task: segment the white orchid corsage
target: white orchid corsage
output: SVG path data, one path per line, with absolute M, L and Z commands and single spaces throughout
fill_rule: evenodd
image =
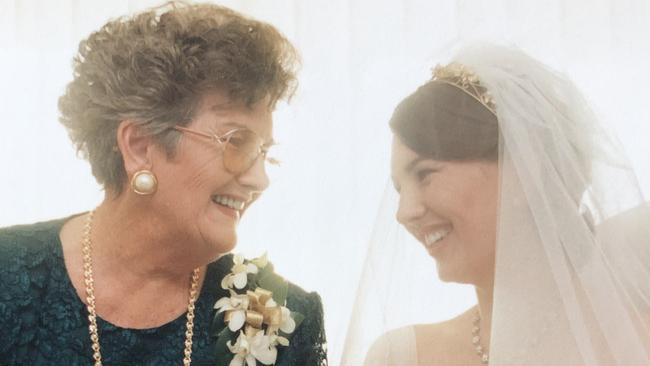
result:
M 255 366 L 259 363 L 263 365 L 274 365 L 277 359 L 278 346 L 288 346 L 292 334 L 305 317 L 301 314 L 291 311 L 285 306 L 288 288 L 288 282 L 274 272 L 272 264 L 268 262 L 266 254 L 258 258 L 247 260 L 238 254 L 234 256 L 231 272 L 222 279 L 221 287 L 229 292 L 229 296 L 220 298 L 214 306 L 216 312 L 213 322 L 213 334 L 217 339 L 216 344 L 217 366 Z

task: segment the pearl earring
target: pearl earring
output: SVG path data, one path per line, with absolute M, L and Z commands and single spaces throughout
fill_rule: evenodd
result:
M 153 172 L 146 170 L 138 170 L 133 176 L 131 180 L 131 185 L 132 189 L 136 194 L 143 195 L 150 195 L 156 192 L 157 188 L 157 180 Z

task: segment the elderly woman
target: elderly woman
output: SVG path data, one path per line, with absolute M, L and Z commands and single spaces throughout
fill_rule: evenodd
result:
M 77 148 L 90 162 L 93 174 L 105 190 L 105 199 L 96 209 L 59 220 L 0 229 L 0 365 L 45 364 L 157 364 L 231 364 L 323 365 L 326 361 L 320 297 L 288 283 L 284 305 L 266 300 L 266 306 L 282 305 L 282 322 L 292 325 L 267 337 L 247 324 L 232 325 L 236 316 L 219 317 L 233 308 L 221 305 L 221 310 L 213 320 L 215 302 L 245 289 L 240 281 L 230 281 L 244 263 L 244 275 L 251 279 L 258 270 L 227 253 L 235 247 L 239 218 L 269 185 L 265 169 L 268 148 L 272 145 L 272 112 L 277 101 L 290 95 L 294 84 L 295 49 L 274 27 L 219 6 L 172 4 L 136 15 L 112 20 L 81 43 L 74 64 L 74 78 L 60 100 L 61 120 Z M 234 336 L 224 346 L 215 334 L 223 334 L 226 323 Z M 286 310 L 301 314 L 300 319 L 288 319 Z

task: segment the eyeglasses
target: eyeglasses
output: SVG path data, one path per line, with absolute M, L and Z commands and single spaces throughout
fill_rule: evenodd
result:
M 269 147 L 265 144 L 263 139 L 253 131 L 245 128 L 237 128 L 229 131 L 220 136 L 216 134 L 210 134 L 179 126 L 174 126 L 173 129 L 181 132 L 193 134 L 202 137 L 207 138 L 217 143 L 223 151 L 223 164 L 225 169 L 232 174 L 238 175 L 246 171 L 251 168 L 260 156 L 267 162 L 273 165 L 280 165 L 278 160 L 267 156 Z

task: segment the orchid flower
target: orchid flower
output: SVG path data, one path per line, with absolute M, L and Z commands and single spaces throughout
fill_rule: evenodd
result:
M 233 286 L 238 289 L 242 289 L 246 287 L 248 278 L 247 277 L 249 273 L 254 274 L 258 273 L 258 268 L 255 264 L 251 263 L 244 264 L 244 258 L 240 255 L 235 255 L 233 259 L 234 264 L 230 274 L 226 275 L 223 279 L 220 286 L 224 289 L 232 289 Z
M 254 356 L 250 352 L 250 344 L 244 332 L 240 332 L 240 334 L 237 339 L 233 346 L 229 340 L 226 344 L 230 351 L 235 354 L 233 358 L 229 364 L 229 366 L 243 366 L 245 361 L 247 366 L 256 366 L 256 362 Z
M 228 366 L 243 366 L 245 361 L 247 366 L 256 366 L 256 360 L 265 365 L 274 365 L 277 359 L 277 349 L 271 340 L 275 340 L 271 336 L 265 335 L 263 331 L 256 331 L 253 335 L 248 332 L 241 331 L 234 346 L 229 340 L 226 345 L 234 355 L 233 359 Z
M 276 346 L 276 345 L 289 346 L 290 343 L 288 339 L 279 335 L 276 334 L 278 333 L 272 332 L 269 336 L 271 345 Z
M 274 365 L 276 361 L 277 357 L 277 348 L 271 343 L 271 336 L 265 335 L 263 331 L 259 331 L 251 338 L 249 338 L 250 342 L 250 352 L 256 360 L 260 361 L 264 365 Z
M 295 321 L 291 315 L 291 311 L 287 307 L 281 306 L 281 320 L 280 324 L 279 329 L 286 334 L 294 333 L 296 326 Z M 277 303 L 272 299 L 269 299 L 264 306 L 269 307 L 278 307 Z
M 214 306 L 218 314 L 225 313 L 224 318 L 230 331 L 226 345 L 234 356 L 228 366 L 245 366 L 274 365 L 278 356 L 277 346 L 289 346 L 289 339 L 283 336 L 294 332 L 296 328 L 296 323 L 290 310 L 286 307 L 278 305 L 272 297 L 272 291 L 261 288 L 256 289 L 254 285 L 261 270 L 264 275 L 272 274 L 272 269 L 265 269 L 269 263 L 266 254 L 247 262 L 241 255 L 234 255 L 231 271 L 221 282 L 221 287 L 229 292 L 229 296 L 220 298 Z M 239 294 L 237 290 L 246 290 L 246 294 Z M 253 283 L 249 284 L 249 275 L 252 275 Z M 271 288 L 276 288 L 271 279 Z M 234 334 L 238 334 L 236 339 L 231 338 Z
M 285 333 L 288 334 L 292 333 L 295 331 L 296 325 L 295 321 L 291 315 L 291 311 L 286 307 L 282 306 L 284 307 L 281 307 L 282 317 L 282 321 L 280 326 L 280 330 Z
M 218 309 L 218 313 L 229 311 L 231 312 L 230 319 L 228 323 L 229 329 L 234 332 L 242 328 L 246 320 L 246 312 L 248 309 L 249 303 L 249 299 L 247 295 L 239 295 L 234 293 L 229 297 L 223 297 L 216 302 L 214 308 Z
M 251 262 L 252 263 L 256 265 L 257 267 L 261 269 L 267 266 L 268 262 L 268 256 L 266 252 L 263 255 L 257 258 L 252 259 Z

